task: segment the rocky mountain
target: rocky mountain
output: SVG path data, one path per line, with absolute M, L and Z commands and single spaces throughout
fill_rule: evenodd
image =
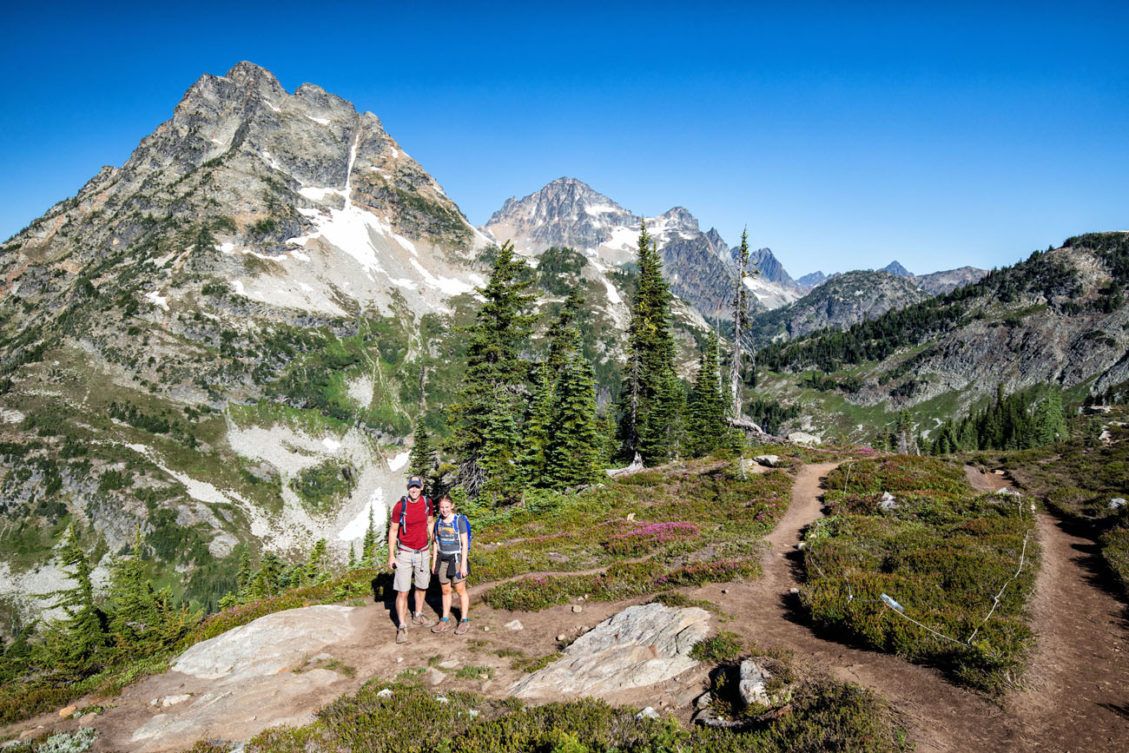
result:
M 816 271 L 802 276 L 796 280 L 797 285 L 805 292 L 819 286 L 828 279 L 828 276 L 821 271 Z
M 960 287 L 977 281 L 987 274 L 987 270 L 968 266 L 921 275 L 915 275 L 909 272 L 899 263 L 895 261 L 881 271 L 910 280 L 929 295 L 942 295 Z M 830 278 L 820 270 L 803 276 L 795 282 L 804 293 L 817 287 Z M 832 273 L 832 277 L 840 273 Z
M 908 278 L 912 278 L 915 276 L 896 260 L 894 260 L 881 270 L 879 270 L 898 277 Z
M 834 276 L 799 299 L 783 307 L 756 315 L 751 322 L 750 335 L 756 344 L 764 345 L 775 340 L 797 338 L 828 327 L 841 330 L 863 321 L 876 318 L 892 309 L 899 309 L 924 300 L 930 297 L 910 280 L 884 271 L 853 271 Z
M 665 273 L 675 294 L 693 306 L 706 318 L 731 319 L 729 311 L 732 285 L 736 272 L 731 250 L 715 229 L 702 231 L 696 218 L 684 208 L 676 207 L 656 217 L 646 218 L 631 212 L 576 178 L 559 178 L 538 191 L 520 199 L 510 197 L 482 229 L 498 241 L 512 240 L 520 252 L 534 257 L 550 247 L 570 247 L 581 251 L 602 269 L 612 269 L 633 262 L 641 222 L 655 239 L 662 253 Z M 764 265 L 765 274 L 747 277 L 747 284 L 763 307 L 774 308 L 799 297 L 799 291 L 767 248 L 755 253 L 756 263 Z
M 789 374 L 812 368 L 830 373 L 822 382 L 823 388 L 841 391 L 846 399 L 860 406 L 883 406 L 888 409 L 933 405 L 943 406 L 947 418 L 956 406 L 964 406 L 993 394 L 999 384 L 1009 392 L 1039 384 L 1055 385 L 1076 395 L 1100 395 L 1129 381 L 1129 309 L 1124 292 L 1129 283 L 1129 233 L 1093 233 L 1068 239 L 1060 248 L 1036 253 L 1021 263 L 985 274 L 979 281 L 853 326 L 842 333 L 817 333 L 790 342 L 773 344 L 759 352 L 760 363 L 767 370 Z
M 443 431 L 445 416 L 425 407 L 448 404 L 458 389 L 461 334 L 492 243 L 469 223 L 435 180 L 386 132 L 378 118 L 309 83 L 288 93 L 267 70 L 242 62 L 222 76 L 205 75 L 190 87 L 172 113 L 119 167 L 107 167 L 0 248 L 0 618 L 43 608 L 31 595 L 56 590 L 64 583 L 52 550 L 66 526 L 76 524 L 87 547 L 101 558 L 97 575 L 104 579 L 109 556 L 131 546 L 137 527 L 178 597 L 206 606 L 230 588 L 244 551 L 303 552 L 322 537 L 337 558 L 360 543 L 371 515 L 382 528 L 388 503 L 399 496 L 408 459 L 406 440 L 418 415 L 435 431 Z M 614 383 L 632 276 L 582 257 L 558 256 L 535 272 L 542 312 L 551 315 L 570 285 L 581 285 L 587 297 L 584 343 L 603 385 Z M 681 321 L 705 328 L 698 314 L 681 305 Z M 667 222 L 686 222 L 676 211 Z
M 976 282 L 988 274 L 987 270 L 968 266 L 913 277 L 914 282 L 923 290 L 932 295 L 943 295 L 963 286 Z

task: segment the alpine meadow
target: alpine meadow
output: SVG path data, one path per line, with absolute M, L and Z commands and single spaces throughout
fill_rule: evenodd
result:
M 346 28 L 284 9 L 236 8 L 222 30 L 170 10 L 197 44 L 129 42 L 90 15 L 58 20 L 92 68 L 9 69 L 13 83 L 69 81 L 0 120 L 44 168 L 32 177 L 14 146 L 0 184 L 14 213 L 22 190 L 49 191 L 90 152 L 105 162 L 117 153 L 98 140 L 129 120 L 129 157 L 99 171 L 0 245 L 0 745 L 7 753 L 392 751 L 483 752 L 1123 751 L 1129 736 L 1129 238 L 1096 194 L 1124 209 L 1127 193 L 1078 156 L 1084 147 L 1124 179 L 1127 107 L 1105 97 L 1127 20 L 1121 9 L 982 10 L 987 38 L 961 12 L 812 10 L 811 29 L 787 8 L 656 9 L 641 20 L 613 3 L 582 23 L 529 8 L 509 15 L 440 5 L 431 10 L 347 8 Z M 136 91 L 105 86 L 94 109 L 73 124 L 51 109 L 142 49 L 152 65 Z M 1042 65 L 1020 61 L 1018 34 L 1052 33 L 1052 14 L 1067 32 L 1095 38 Z M 188 63 L 197 77 L 155 129 L 118 101 L 152 104 L 183 90 Z M 12 12 L 15 54 L 32 54 L 34 11 Z M 1025 97 L 1055 87 L 1064 99 L 1035 120 Z M 162 23 L 141 10 L 117 21 L 148 36 Z M 611 47 L 592 27 L 636 29 Z M 561 170 L 590 172 L 616 199 Z M 43 157 L 67 133 L 73 151 Z M 353 101 L 297 77 L 316 75 Z M 1011 130 L 1010 106 L 1031 128 Z

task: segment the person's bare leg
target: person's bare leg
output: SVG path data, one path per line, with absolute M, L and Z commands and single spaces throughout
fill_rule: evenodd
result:
M 415 615 L 422 614 L 425 601 L 425 591 L 415 587 L 414 592 Z
M 442 616 L 444 619 L 449 618 L 452 604 L 452 592 L 450 584 L 441 584 L 442 594 Z
M 398 627 L 406 627 L 408 623 L 407 619 L 408 591 L 398 591 L 396 595 L 396 612 L 398 620 Z
M 467 619 L 469 610 L 469 595 L 467 590 L 465 581 L 456 584 L 455 588 L 460 600 L 460 619 Z

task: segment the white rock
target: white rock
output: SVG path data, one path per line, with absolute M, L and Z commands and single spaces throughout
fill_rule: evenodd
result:
M 184 693 L 186 694 L 178 694 L 165 696 L 160 699 L 160 706 L 164 708 L 185 702 L 191 698 L 191 694 Z
M 393 691 L 389 688 L 384 688 L 377 693 L 377 697 L 383 699 L 387 699 L 393 697 Z
M 695 607 L 679 609 L 654 603 L 627 608 L 596 626 L 565 649 L 563 658 L 512 685 L 511 693 L 522 698 L 555 698 L 561 696 L 588 696 L 607 697 L 626 690 L 650 686 L 668 680 L 699 664 L 690 655 L 691 648 L 709 634 L 710 613 Z
M 571 607 L 572 613 L 577 614 L 582 613 L 583 608 L 580 604 L 576 604 Z
M 660 715 L 653 707 L 647 706 L 635 715 L 636 720 L 648 719 L 659 719 Z
M 428 669 L 425 675 L 425 680 L 432 686 L 436 686 L 442 683 L 447 678 L 446 674 L 439 670 L 433 667 Z
M 765 455 L 759 455 L 754 457 L 753 460 L 757 463 L 765 467 L 774 468 L 780 465 L 780 460 L 779 456 L 772 454 L 767 454 Z
M 171 670 L 206 680 L 232 679 L 239 681 L 254 677 L 273 675 L 305 662 L 306 657 L 332 643 L 342 642 L 358 636 L 363 626 L 354 614 L 357 608 L 331 605 L 320 605 L 272 613 L 213 638 L 194 645 L 176 659 Z
M 804 432 L 793 432 L 787 435 L 787 440 L 795 444 L 806 445 L 818 445 L 822 443 L 822 441 L 820 437 Z
M 470 718 L 477 718 L 480 712 L 476 709 L 470 709 L 466 712 Z
M 1108 504 L 1108 508 L 1112 511 L 1120 510 L 1126 507 L 1127 503 L 1126 498 L 1117 497 L 1110 500 Z
M 505 628 L 512 631 L 522 631 L 524 627 L 520 620 L 515 619 L 504 625 Z
M 449 659 L 444 661 L 443 661 L 438 664 L 439 668 L 447 670 L 457 669 L 460 665 L 459 661 L 454 659 Z
M 766 683 L 773 677 L 767 670 L 752 659 L 745 659 L 740 666 L 739 694 L 746 705 L 755 704 L 766 706 L 772 705 L 766 689 Z
M 556 641 L 561 642 L 565 641 L 567 639 L 567 635 L 562 633 L 556 636 Z
M 435 698 L 436 701 L 441 704 L 447 704 L 450 700 L 445 696 L 441 695 L 437 695 Z
M 896 509 L 898 506 L 896 498 L 888 492 L 884 492 L 878 504 L 879 509 L 883 511 L 890 511 Z

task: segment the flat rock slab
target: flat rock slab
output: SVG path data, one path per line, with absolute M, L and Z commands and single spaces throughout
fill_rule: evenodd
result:
M 191 647 L 175 660 L 169 672 L 144 681 L 131 690 L 131 694 L 151 695 L 150 713 L 110 732 L 109 749 L 149 753 L 183 749 L 198 739 L 244 740 L 264 729 L 280 725 L 301 725 L 313 721 L 314 714 L 337 689 L 350 681 L 332 668 L 333 651 L 365 641 L 367 621 L 358 608 L 330 605 L 318 605 L 270 614 Z
M 700 608 L 673 608 L 656 603 L 629 607 L 601 623 L 571 644 L 559 660 L 515 683 L 511 690 L 512 695 L 525 699 L 556 698 L 563 696 L 592 696 L 609 698 L 630 690 L 651 686 L 670 679 L 697 666 L 698 662 L 689 656 L 694 645 L 708 636 L 710 613 Z

